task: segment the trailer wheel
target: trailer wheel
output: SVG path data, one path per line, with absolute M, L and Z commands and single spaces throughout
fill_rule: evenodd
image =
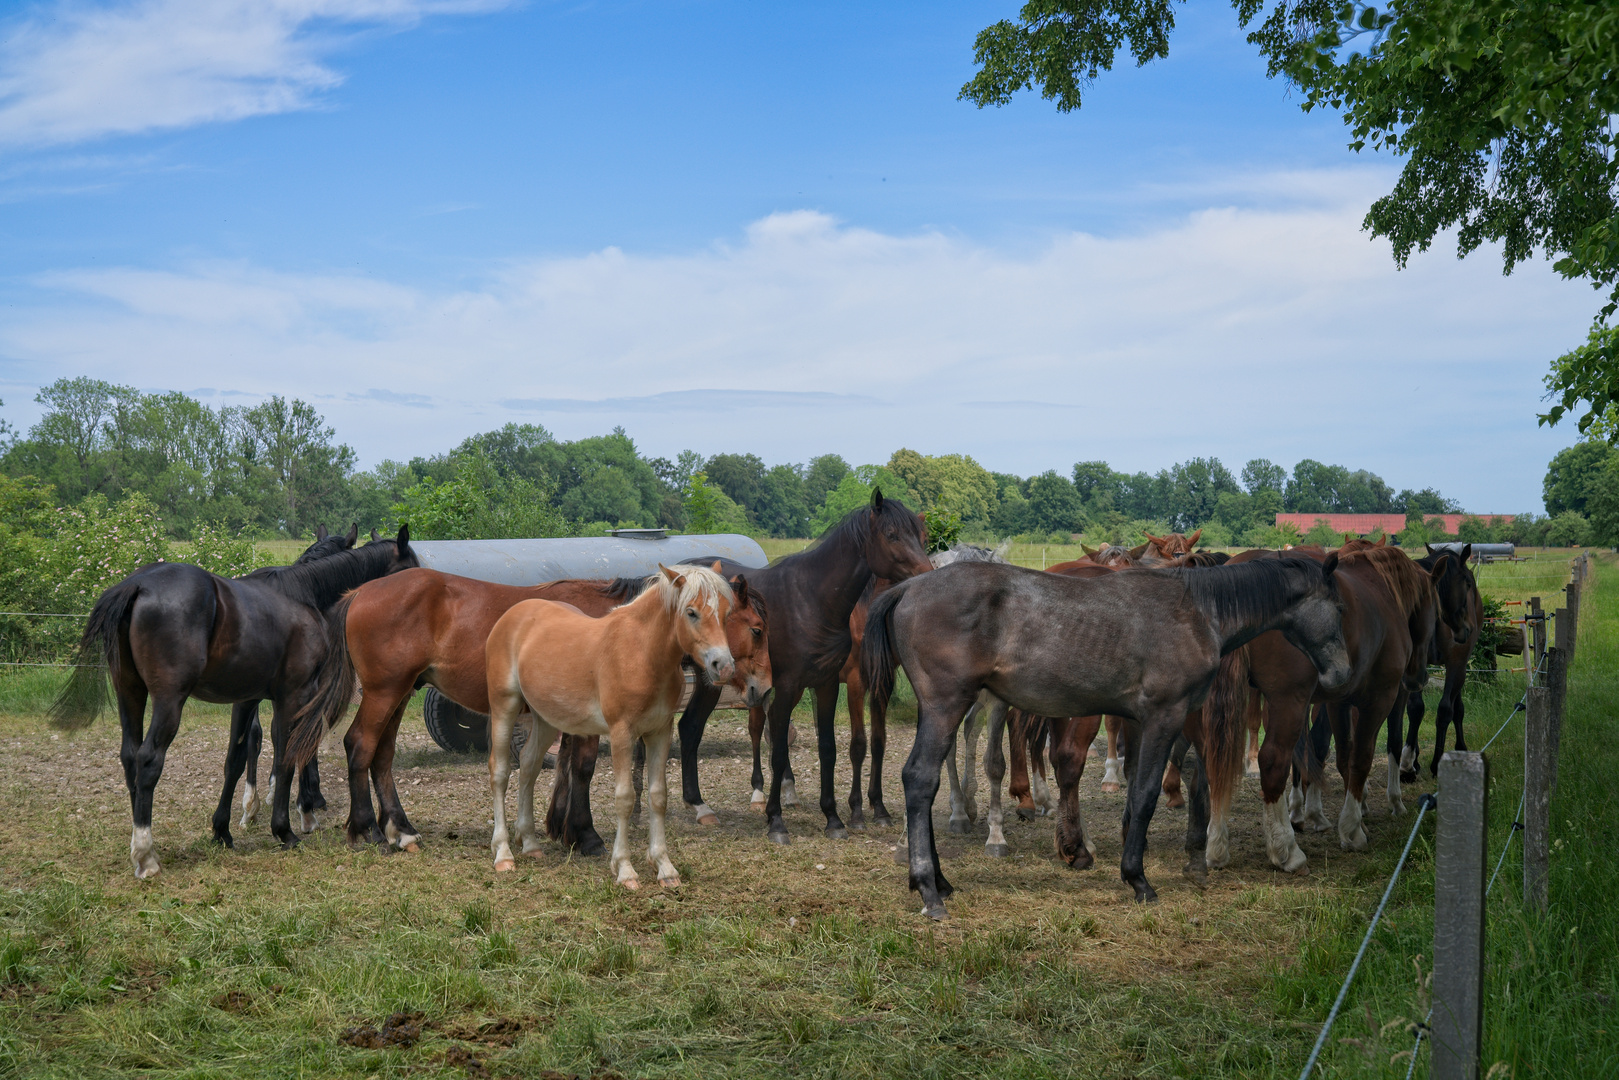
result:
M 488 716 L 465 708 L 442 694 L 434 687 L 428 686 L 424 697 L 423 710 L 427 729 L 434 742 L 444 750 L 454 753 L 488 753 Z

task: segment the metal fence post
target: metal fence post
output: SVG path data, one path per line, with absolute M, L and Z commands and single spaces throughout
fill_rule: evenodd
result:
M 1524 777 L 1524 905 L 1542 915 L 1546 912 L 1548 903 L 1549 845 L 1551 771 L 1551 713 L 1552 693 L 1550 687 L 1539 687 L 1529 690 L 1526 729 Z
M 1449 751 L 1440 763 L 1440 800 L 1436 833 L 1433 1003 L 1431 1076 L 1436 1080 L 1478 1080 L 1481 1048 L 1483 967 L 1485 935 L 1485 885 L 1487 832 L 1488 768 L 1483 753 Z

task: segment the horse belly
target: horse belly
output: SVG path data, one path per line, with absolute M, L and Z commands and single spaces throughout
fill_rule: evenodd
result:
M 525 697 L 531 710 L 552 727 L 566 734 L 603 736 L 609 734 L 609 728 L 599 700 L 595 696 L 553 691 L 536 693 L 525 687 Z

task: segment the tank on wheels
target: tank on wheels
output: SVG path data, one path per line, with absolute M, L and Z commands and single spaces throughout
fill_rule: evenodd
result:
M 728 559 L 749 567 L 764 567 L 768 561 L 760 545 L 752 538 L 736 534 L 704 534 L 669 536 L 659 529 L 623 529 L 601 537 L 534 539 L 413 541 L 411 545 L 424 568 L 500 584 L 530 586 L 561 579 L 603 580 L 650 575 L 661 565 L 669 566 L 692 559 L 712 557 Z M 488 752 L 488 716 L 463 707 L 429 686 L 424 696 L 424 716 L 428 732 L 437 746 L 457 753 Z

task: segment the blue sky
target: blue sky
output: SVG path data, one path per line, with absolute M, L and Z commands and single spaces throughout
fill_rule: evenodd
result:
M 1282 84 L 1270 81 L 1224 3 L 1182 7 L 1169 60 L 1105 74 L 1078 113 L 1062 115 L 1035 94 L 985 112 L 956 100 L 978 28 L 1016 11 L 1014 3 L 765 6 L 722 3 L 503 3 L 497 0 L 149 0 L 119 3 L 33 3 L 0 20 L 0 393 L 14 425 L 32 420 L 34 389 L 62 375 L 84 374 L 241 403 L 275 392 L 316 402 L 365 462 L 442 450 L 472 432 L 520 419 L 574 438 L 623 424 L 648 452 L 751 450 L 774 462 L 830 451 L 880 461 L 895 447 L 971 453 L 990 468 L 1027 473 L 1101 457 L 1124 469 L 1159 468 L 1195 454 L 1293 463 L 1305 456 L 1376 470 L 1397 487 L 1434 484 L 1479 512 L 1537 509 L 1544 462 L 1574 435 L 1534 427 L 1545 363 L 1583 338 L 1596 298 L 1536 264 L 1505 280 L 1489 252 L 1459 264 L 1448 242 L 1396 273 L 1386 247 L 1358 230 L 1366 205 L 1390 185 L 1393 162 L 1349 154 L 1336 116 L 1303 114 Z

